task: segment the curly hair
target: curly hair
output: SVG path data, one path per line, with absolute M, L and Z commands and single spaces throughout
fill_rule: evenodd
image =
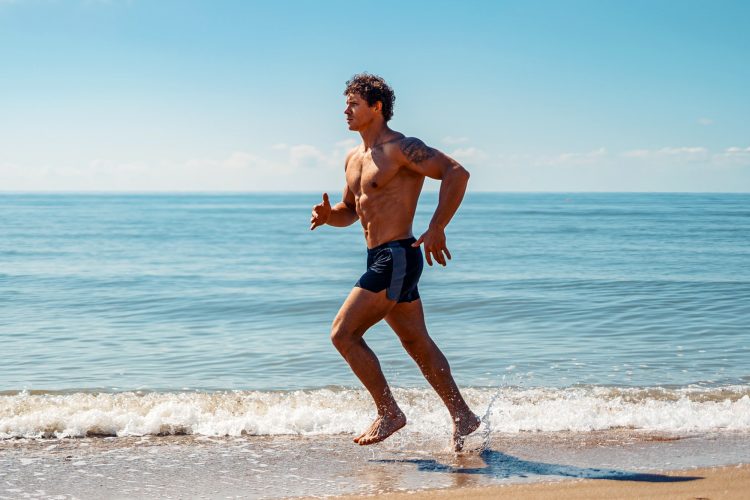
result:
M 393 114 L 393 108 L 395 101 L 395 94 L 391 88 L 382 77 L 364 72 L 364 73 L 355 74 L 351 79 L 347 81 L 344 95 L 355 94 L 359 94 L 372 106 L 379 100 L 382 104 L 382 114 L 386 122 L 392 118 Z

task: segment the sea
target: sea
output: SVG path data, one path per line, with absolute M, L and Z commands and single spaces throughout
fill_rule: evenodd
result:
M 278 444 L 296 438 L 345 443 L 368 426 L 376 412 L 370 398 L 330 342 L 330 325 L 338 309 L 365 267 L 366 249 L 361 226 L 309 228 L 310 211 L 321 193 L 53 194 L 4 193 L 0 199 L 0 441 L 46 442 L 63 439 L 158 439 L 184 435 L 194 439 L 259 439 Z M 535 434 L 595 436 L 602 432 L 673 435 L 740 433 L 747 446 L 750 422 L 750 194 L 616 193 L 469 193 L 445 233 L 453 259 L 445 266 L 426 266 L 419 286 L 430 334 L 448 358 L 454 376 L 470 406 L 482 417 L 484 438 L 501 435 L 507 444 Z M 414 449 L 438 435 L 447 444 L 451 426 L 447 412 L 386 324 L 376 324 L 365 335 L 410 422 L 394 445 Z M 424 231 L 438 202 L 438 193 L 426 191 L 421 198 L 413 228 L 416 236 Z

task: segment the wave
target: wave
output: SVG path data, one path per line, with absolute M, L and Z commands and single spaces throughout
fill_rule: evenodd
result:
M 188 434 L 211 436 L 266 435 L 329 435 L 359 431 L 370 423 L 374 413 L 372 402 L 365 391 L 343 388 L 325 388 L 299 391 L 151 392 L 98 392 L 46 393 L 24 391 L 0 394 L 0 438 L 51 438 L 97 436 L 130 436 Z M 663 432 L 750 431 L 750 384 L 715 388 L 645 388 L 575 387 L 562 389 L 544 388 L 467 388 L 464 394 L 470 406 L 485 418 L 493 432 L 514 433 L 534 431 L 572 431 L 581 432 L 621 428 Z M 395 388 L 394 393 L 409 421 L 405 433 L 450 433 L 450 421 L 443 405 L 431 390 Z

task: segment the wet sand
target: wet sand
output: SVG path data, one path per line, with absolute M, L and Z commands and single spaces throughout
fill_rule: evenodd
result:
M 726 491 L 747 487 L 748 469 L 697 469 L 743 463 L 750 455 L 750 436 L 746 433 L 689 434 L 682 435 L 650 434 L 621 430 L 608 432 L 492 434 L 488 448 L 454 455 L 443 440 L 398 433 L 382 444 L 366 447 L 354 445 L 349 434 L 304 437 L 280 436 L 203 437 L 199 436 L 95 437 L 72 439 L 21 439 L 0 441 L 0 498 L 278 498 L 347 495 L 378 495 L 408 492 L 409 498 L 434 498 L 438 495 L 448 495 L 452 498 L 490 498 L 500 494 L 523 498 L 571 496 L 610 497 L 643 491 L 634 496 L 656 496 L 656 491 L 674 491 L 676 495 L 720 497 L 716 488 L 726 483 Z M 482 445 L 481 436 L 474 436 L 466 444 L 472 449 Z M 673 474 L 696 477 L 686 482 L 671 481 Z
M 572 498 L 584 500 L 615 499 L 632 499 L 641 498 L 671 500 L 698 499 L 708 499 L 745 500 L 750 497 L 750 465 L 735 465 L 731 466 L 674 471 L 653 475 L 659 478 L 652 481 L 642 479 L 633 481 L 623 480 L 582 480 L 545 482 L 530 484 L 464 488 L 380 494 L 377 498 L 382 500 L 475 499 L 480 500 L 502 498 L 510 498 L 520 500 L 556 500 L 562 498 Z M 362 499 L 362 496 L 340 496 L 335 500 L 349 500 Z

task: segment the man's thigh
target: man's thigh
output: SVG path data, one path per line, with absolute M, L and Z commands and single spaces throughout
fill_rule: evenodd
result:
M 384 318 L 394 331 L 402 342 L 411 342 L 427 338 L 428 334 L 425 322 L 421 298 L 410 302 L 397 303 L 388 313 Z
M 333 325 L 334 333 L 362 336 L 366 330 L 386 316 L 395 306 L 397 302 L 387 299 L 385 290 L 376 293 L 359 287 L 354 287 L 336 315 Z

